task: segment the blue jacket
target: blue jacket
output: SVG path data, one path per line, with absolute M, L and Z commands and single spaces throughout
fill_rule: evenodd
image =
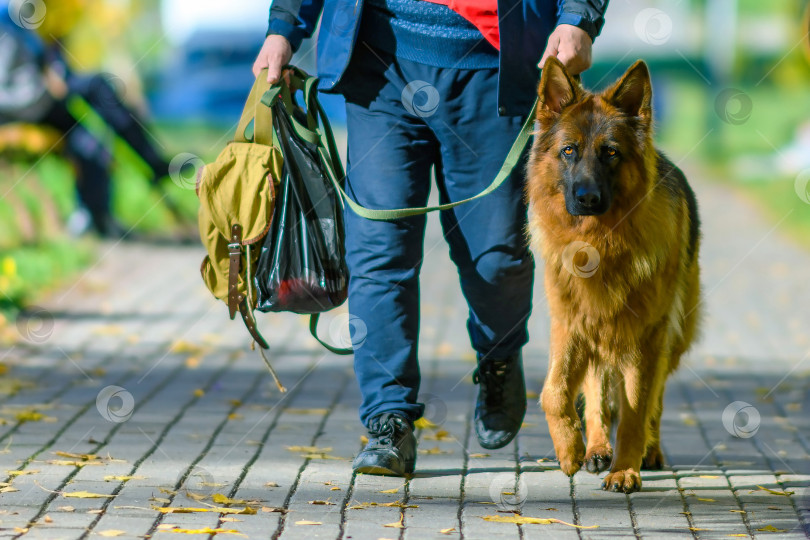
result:
M 544 50 L 550 33 L 558 24 L 568 24 L 583 28 L 594 40 L 604 24 L 603 16 L 609 0 L 498 0 L 500 44 L 499 63 L 498 111 L 500 115 L 520 116 L 526 114 L 535 100 L 539 71 L 536 66 Z M 322 18 L 317 47 L 317 61 L 320 89 L 327 92 L 334 90 L 347 67 L 357 36 L 363 0 L 273 0 L 270 12 L 268 34 L 284 35 L 290 42 L 294 51 L 298 49 L 302 40 L 313 35 L 321 11 Z

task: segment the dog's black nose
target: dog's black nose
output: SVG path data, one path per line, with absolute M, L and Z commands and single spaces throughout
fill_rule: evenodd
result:
M 575 188 L 575 198 L 580 205 L 585 208 L 591 208 L 598 207 L 601 202 L 601 195 L 597 186 L 579 186 Z

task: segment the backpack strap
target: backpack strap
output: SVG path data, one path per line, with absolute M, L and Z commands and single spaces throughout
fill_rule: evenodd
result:
M 243 298 L 240 296 L 238 286 L 238 277 L 241 270 L 242 244 L 242 227 L 239 223 L 232 225 L 230 241 L 228 245 L 229 259 L 228 284 L 228 304 L 230 319 L 233 320 L 239 305 Z
M 234 140 L 238 142 L 252 142 L 268 146 L 272 145 L 273 140 L 272 117 L 272 112 L 262 104 L 262 98 L 271 86 L 267 81 L 267 68 L 264 68 L 257 77 L 247 99 L 235 133 Z M 251 122 L 253 122 L 253 135 L 252 140 L 247 138 L 246 133 Z
M 335 347 L 327 343 L 320 338 L 317 333 L 317 327 L 320 315 L 321 314 L 317 313 L 310 315 L 309 331 L 315 340 L 332 353 L 340 355 L 349 355 L 354 353 L 353 347 L 343 348 Z
M 265 339 L 259 331 L 257 327 L 256 321 L 252 311 L 247 304 L 247 300 L 243 298 L 238 307 L 244 323 L 248 331 L 258 345 L 264 349 L 269 349 L 269 346 Z

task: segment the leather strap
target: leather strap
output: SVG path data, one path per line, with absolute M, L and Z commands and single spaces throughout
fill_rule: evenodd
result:
M 349 355 L 354 353 L 353 348 L 341 348 L 333 346 L 320 339 L 317 333 L 317 327 L 320 314 L 317 313 L 310 315 L 309 329 L 312 336 L 325 348 L 334 354 L 343 355 Z
M 248 331 L 258 345 L 264 349 L 269 349 L 269 346 L 257 328 L 256 322 L 251 309 L 248 308 L 246 299 L 243 298 L 238 307 L 244 323 Z
M 231 230 L 231 234 L 230 241 L 228 245 L 229 256 L 228 291 L 228 306 L 230 319 L 233 320 L 240 303 L 244 300 L 239 293 L 238 286 L 238 277 L 241 270 L 241 265 L 242 247 L 241 243 L 242 237 L 242 226 L 239 224 L 233 224 Z

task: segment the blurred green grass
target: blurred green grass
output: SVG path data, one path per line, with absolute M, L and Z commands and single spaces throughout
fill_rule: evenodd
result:
M 65 158 L 54 152 L 43 156 L 12 154 L 0 156 L 0 280 L 0 314 L 11 315 L 49 290 L 75 279 L 77 272 L 93 260 L 99 242 L 92 237 L 72 238 L 65 234 L 64 223 L 76 208 L 75 181 L 73 170 Z M 114 146 L 115 162 L 113 170 L 113 214 L 128 228 L 145 237 L 171 238 L 182 229 L 186 232 L 196 224 L 197 197 L 193 187 L 194 171 L 190 168 L 183 170 L 184 179 L 174 182 L 170 177 L 162 181 L 162 193 L 153 189 L 148 182 L 149 172 L 123 143 L 116 141 Z M 174 124 L 154 125 L 150 129 L 162 153 L 169 160 L 180 154 L 189 153 L 199 157 L 202 162 L 211 161 L 232 135 L 221 128 L 197 124 Z M 181 224 L 160 200 L 164 196 L 171 199 L 186 218 Z
M 796 192 L 796 175 L 781 173 L 775 165 L 778 154 L 795 138 L 797 126 L 810 120 L 810 93 L 804 84 L 750 84 L 737 87 L 751 99 L 750 117 L 738 124 L 724 122 L 716 110 L 716 99 L 721 89 L 686 80 L 671 80 L 666 91 L 667 100 L 665 117 L 659 121 L 656 139 L 660 147 L 676 161 L 683 159 L 698 162 L 711 180 L 720 182 L 751 200 L 775 223 L 784 219 L 780 227 L 799 244 L 810 248 L 810 207 Z

